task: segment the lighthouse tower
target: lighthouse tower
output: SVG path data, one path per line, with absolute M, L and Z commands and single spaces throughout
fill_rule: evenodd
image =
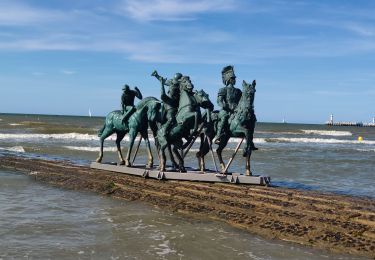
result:
M 333 125 L 333 114 L 331 114 L 330 117 L 329 124 Z

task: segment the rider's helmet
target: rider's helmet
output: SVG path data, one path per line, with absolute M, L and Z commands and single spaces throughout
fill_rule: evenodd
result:
M 126 91 L 126 92 L 130 90 L 130 89 L 129 85 L 125 84 L 122 90 Z
M 231 65 L 230 65 L 223 68 L 221 74 L 222 72 L 222 80 L 224 84 L 226 86 L 230 84 L 230 83 L 234 85 L 235 83 L 236 77 L 234 73 L 234 67 Z

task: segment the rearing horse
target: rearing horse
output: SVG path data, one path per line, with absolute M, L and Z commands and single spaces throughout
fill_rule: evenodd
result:
M 200 109 L 201 107 L 213 111 L 213 105 L 209 99 L 208 95 L 202 90 L 195 92 L 192 96 L 192 92 L 186 89 L 193 89 L 193 84 L 189 80 L 182 83 L 184 84 L 181 91 L 178 110 L 176 117 L 177 124 L 176 124 L 167 135 L 162 128 L 158 130 L 157 136 L 160 147 L 160 170 L 165 172 L 166 162 L 165 150 L 168 146 L 168 144 L 173 144 L 173 151 L 179 162 L 179 172 L 186 172 L 183 159 L 177 148 L 182 148 L 182 138 L 189 140 L 193 134 L 197 132 L 198 126 L 202 120 Z
M 96 160 L 97 162 L 101 162 L 103 157 L 103 145 L 105 139 L 114 133 L 117 135 L 116 142 L 117 150 L 121 165 L 131 166 L 130 160 L 130 156 L 134 141 L 138 133 L 140 133 L 142 138 L 145 140 L 148 153 L 148 160 L 147 167 L 153 167 L 153 158 L 148 137 L 148 125 L 156 121 L 159 111 L 161 105 L 160 101 L 153 97 L 146 97 L 140 101 L 136 107 L 136 111 L 130 116 L 127 122 L 128 127 L 126 127 L 122 120 L 123 119 L 123 115 L 120 110 L 116 110 L 109 113 L 106 117 L 104 125 L 97 135 L 100 137 L 100 151 L 99 156 Z M 122 141 L 126 134 L 129 134 L 129 145 L 126 160 L 124 160 L 121 150 L 120 143 Z

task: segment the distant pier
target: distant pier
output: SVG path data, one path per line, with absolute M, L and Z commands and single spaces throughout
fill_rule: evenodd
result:
M 353 122 L 334 122 L 333 118 L 333 114 L 331 114 L 330 119 L 330 120 L 326 122 L 326 125 L 331 126 L 347 126 L 364 127 L 375 127 L 375 117 L 373 118 L 373 122 L 371 123 Z

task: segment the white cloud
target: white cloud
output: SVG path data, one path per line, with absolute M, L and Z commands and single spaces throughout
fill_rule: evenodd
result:
M 76 74 L 76 71 L 70 70 L 64 70 L 66 69 L 62 70 L 61 69 L 61 73 L 67 75 L 71 75 Z
M 64 17 L 63 13 L 58 11 L 53 10 L 41 9 L 34 8 L 23 4 L 17 3 L 13 1 L 2 1 L 0 4 L 0 25 L 29 25 L 35 23 L 45 22 L 50 21 L 55 21 Z
M 145 0 L 125 0 L 120 8 L 120 9 L 132 18 L 141 21 L 172 21 L 191 20 L 196 19 L 196 16 L 202 13 L 229 11 L 235 9 L 236 5 L 233 0 L 205 0 L 201 1 L 193 0 L 189 1 L 179 0 L 153 0 L 149 1 Z

